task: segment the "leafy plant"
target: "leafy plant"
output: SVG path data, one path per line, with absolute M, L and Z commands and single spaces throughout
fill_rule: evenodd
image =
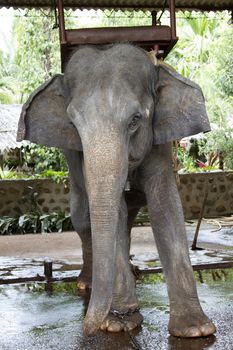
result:
M 67 231 L 73 229 L 72 223 L 71 222 L 71 218 L 70 214 L 60 213 L 54 213 L 50 214 L 44 215 L 40 217 L 41 223 L 41 232 L 58 232 Z
M 6 216 L 0 217 L 0 232 L 2 235 L 9 234 L 17 234 L 36 233 L 40 232 L 42 233 L 53 232 L 57 232 L 68 231 L 73 229 L 70 214 L 65 213 L 61 212 L 54 212 L 49 214 L 45 214 L 33 213 L 21 215 L 17 217 L 12 217 Z
M 47 170 L 52 170 L 62 172 L 67 172 L 68 168 L 67 167 L 66 161 L 63 154 L 61 150 L 53 147 L 49 147 L 41 146 L 34 144 L 30 144 L 32 145 L 26 147 L 22 150 L 24 162 L 24 164 L 33 170 L 34 174 L 42 174 L 40 173 L 49 174 Z M 50 177 L 51 173 L 48 177 Z
M 149 215 L 148 213 L 148 209 L 146 205 L 145 207 L 141 208 L 136 218 L 134 223 L 137 225 L 144 225 L 149 223 L 150 221 Z
M 11 170 L 7 170 L 3 169 L 0 167 L 0 180 L 14 179 L 18 179 L 27 178 L 29 177 L 29 175 L 22 172 L 19 172 Z
M 185 151 L 182 147 L 178 147 L 177 154 L 177 156 L 180 166 L 181 169 L 184 169 L 185 172 L 197 172 L 197 167 L 196 167 L 194 162 L 191 156 L 189 156 L 187 151 Z
M 34 174 L 34 175 L 27 172 L 21 172 L 13 170 L 8 170 L 2 169 L 0 166 L 0 180 L 13 180 L 30 178 L 31 179 L 41 179 L 48 178 L 53 180 L 54 182 L 59 183 L 63 182 L 65 186 L 67 186 L 68 176 L 68 171 L 57 171 L 50 169 L 46 171 L 42 172 L 38 174 Z
M 0 217 L 0 233 L 3 235 L 7 234 L 18 233 L 18 218 L 13 217 L 3 216 L 4 217 Z
M 18 78 L 21 83 L 21 94 L 22 92 L 21 100 L 23 103 L 27 99 L 30 93 L 46 80 L 50 78 L 52 74 L 59 71 L 59 47 L 58 30 L 53 30 L 54 22 L 54 14 L 52 9 L 46 9 L 43 14 L 40 10 L 33 9 L 28 11 L 26 15 L 24 11 L 18 12 L 18 16 L 15 16 L 14 21 L 14 28 L 15 38 L 18 45 L 16 51 L 15 60 L 19 70 Z
M 207 142 L 205 146 L 204 147 L 205 152 L 210 154 L 214 152 L 218 154 L 220 152 L 221 152 L 224 160 L 224 167 L 229 170 L 233 170 L 233 128 L 227 130 L 225 129 L 221 129 L 213 131 L 206 136 L 207 140 Z
M 19 85 L 18 81 L 16 77 L 16 71 L 17 71 L 16 67 L 12 61 L 12 58 L 8 52 L 4 52 L 4 51 L 0 49 L 0 103 L 4 104 L 8 104 L 16 102 L 18 102 L 18 95 Z M 0 38 L 1 39 L 3 39 L 3 37 Z
M 59 183 L 63 182 L 64 183 L 66 184 L 68 175 L 68 171 L 57 171 L 50 169 L 48 170 L 35 175 L 36 178 L 51 178 L 54 182 Z
M 18 225 L 17 229 L 21 230 L 20 231 L 20 233 L 25 233 L 29 232 L 34 233 L 39 232 L 36 230 L 38 230 L 40 225 L 38 216 L 34 214 L 25 214 L 18 217 Z

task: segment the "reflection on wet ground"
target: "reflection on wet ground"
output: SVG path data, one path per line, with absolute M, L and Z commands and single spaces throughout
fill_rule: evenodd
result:
M 47 293 L 45 289 L 45 284 L 40 283 L 0 286 L 0 350 L 54 350 L 131 350 L 136 349 L 128 333 L 112 334 L 98 333 L 95 337 L 87 338 L 83 336 L 82 325 L 87 299 L 78 293 L 75 283 L 53 283 L 53 292 Z M 222 270 L 204 271 L 195 272 L 200 300 L 206 313 L 211 317 L 217 326 L 218 330 L 215 336 L 199 339 L 182 339 L 169 336 L 167 329 L 169 314 L 168 299 L 163 274 L 148 275 L 137 282 L 137 291 L 141 304 L 141 311 L 144 317 L 144 323 L 140 330 L 131 332 L 134 338 L 143 350 L 200 350 L 204 349 L 233 350 L 233 326 L 233 269 Z
M 220 262 L 233 261 L 233 251 L 229 251 L 209 249 L 204 249 L 202 250 L 198 250 L 194 251 L 190 250 L 190 256 L 192 264 L 192 265 L 199 264 L 207 264 L 216 263 Z M 157 253 L 151 253 L 147 252 L 142 254 L 136 254 L 138 255 L 132 257 L 132 263 L 142 269 L 149 267 L 156 267 L 161 266 L 158 255 Z
M 8 257 L 0 257 L 0 279 L 9 280 L 13 278 L 19 278 L 34 277 L 38 275 L 42 276 L 44 273 L 44 259 L 37 259 Z M 80 260 L 73 264 L 66 261 L 53 261 L 53 276 L 57 278 L 69 277 L 74 276 L 78 276 L 80 272 L 82 265 L 82 261 Z
M 201 224 L 200 232 L 198 236 L 198 242 L 201 246 L 206 243 L 211 244 L 215 246 L 220 245 L 227 247 L 229 248 L 227 249 L 232 249 L 233 241 L 233 227 L 230 226 L 219 229 L 219 226 L 214 225 L 209 223 L 208 220 L 203 220 Z M 186 222 L 186 227 L 187 237 L 190 242 L 192 242 L 197 223 L 195 219 L 194 221 Z M 213 223 L 216 220 L 212 220 Z

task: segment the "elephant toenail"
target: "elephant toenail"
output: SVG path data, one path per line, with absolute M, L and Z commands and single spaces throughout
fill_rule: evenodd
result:
M 108 327 L 108 331 L 111 332 L 120 332 L 122 330 L 122 326 L 121 323 L 117 322 L 112 322 Z
M 187 337 L 199 337 L 201 336 L 201 332 L 199 328 L 194 326 L 193 327 L 187 328 L 184 333 L 184 336 Z
M 106 323 L 104 322 L 100 327 L 101 330 L 104 331 L 105 331 L 107 327 L 106 328 Z
M 207 323 L 203 325 L 200 327 L 201 333 L 202 331 L 202 336 L 207 336 L 212 334 L 216 332 L 216 328 L 213 323 Z

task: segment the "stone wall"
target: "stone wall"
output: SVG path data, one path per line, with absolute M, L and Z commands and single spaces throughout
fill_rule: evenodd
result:
M 36 180 L 27 179 L 23 180 L 0 180 L 0 216 L 14 216 L 32 211 L 38 205 L 41 211 L 45 213 L 56 211 L 69 212 L 69 185 L 62 183 L 58 184 L 49 179 L 38 179 Z M 213 173 L 206 173 L 184 174 L 179 175 L 180 183 L 179 189 L 186 219 L 198 218 L 201 209 L 205 194 L 206 186 L 208 187 L 208 195 L 205 208 L 205 217 L 212 217 L 231 214 L 233 213 L 233 172 L 215 172 Z
M 0 180 L 0 216 L 14 216 L 33 211 L 37 205 L 43 213 L 46 213 L 56 211 L 69 212 L 69 187 L 62 183 L 58 184 L 49 179 L 38 179 L 36 180 L 26 179 L 20 180 Z
M 208 193 L 204 213 L 204 217 L 214 217 L 228 215 L 233 213 L 233 172 L 213 172 L 209 173 L 205 173 L 183 174 L 179 175 L 180 181 L 179 189 L 181 198 L 183 205 L 185 217 L 187 219 L 198 218 L 204 200 L 206 189 Z

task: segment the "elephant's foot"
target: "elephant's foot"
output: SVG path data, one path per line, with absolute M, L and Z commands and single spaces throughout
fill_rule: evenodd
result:
M 201 311 L 200 315 L 192 314 L 192 312 L 190 312 L 185 315 L 172 315 L 170 316 L 169 327 L 169 331 L 171 335 L 178 337 L 188 338 L 197 337 L 204 337 L 212 335 L 216 330 L 215 326 L 208 317 L 204 315 Z
M 100 328 L 104 331 L 113 332 L 130 331 L 141 325 L 143 321 L 143 317 L 138 310 L 138 308 L 134 311 L 129 310 L 128 312 L 124 313 L 120 313 L 116 311 L 111 311 L 102 324 Z
M 77 284 L 77 288 L 82 291 L 86 290 L 91 289 L 91 285 L 92 281 L 91 274 L 86 272 L 84 271 L 86 270 L 82 270 L 79 276 L 78 275 Z

